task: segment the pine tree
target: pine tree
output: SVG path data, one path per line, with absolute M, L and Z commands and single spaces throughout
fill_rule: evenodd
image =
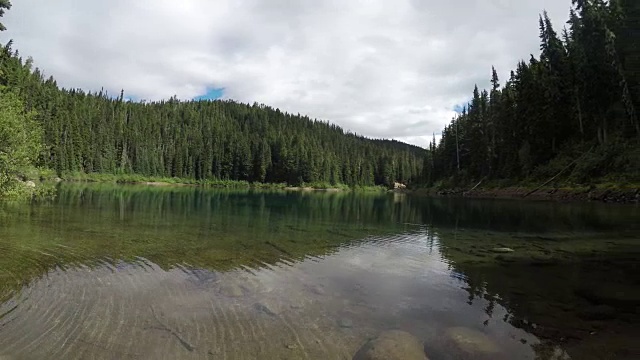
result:
M 591 147 L 602 154 L 600 166 L 588 165 L 592 167 L 590 176 L 626 169 L 640 179 L 640 168 L 633 159 L 640 135 L 637 116 L 640 66 L 640 47 L 637 42 L 640 26 L 640 2 L 628 0 L 573 0 L 575 7 L 570 10 L 569 27 L 563 30 L 561 41 L 547 13 L 543 12 L 539 17 L 540 45 L 540 57 L 531 56 L 528 62 L 521 61 L 501 89 L 496 71 L 492 68 L 491 87 L 488 93 L 475 88 L 470 106 L 444 128 L 440 143 L 428 150 L 435 163 L 435 171 L 422 177 L 430 180 L 454 178 L 459 181 L 468 181 L 485 176 L 499 178 L 520 179 L 545 173 L 554 160 L 561 162 L 565 159 L 581 155 Z
M 8 0 L 0 0 L 0 17 L 2 17 L 5 13 L 5 11 L 10 9 L 11 7 L 11 2 Z M 6 28 L 1 22 L 0 24 L 0 31 L 4 31 L 7 29 Z

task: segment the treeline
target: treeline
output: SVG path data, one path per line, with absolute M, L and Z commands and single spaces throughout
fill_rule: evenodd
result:
M 426 160 L 423 181 L 432 185 L 441 182 L 462 184 L 483 179 L 509 179 L 546 178 L 566 170 L 566 178 L 574 182 L 588 182 L 595 178 L 615 177 L 616 180 L 640 181 L 640 128 L 637 111 L 640 105 L 640 0 L 574 0 L 568 24 L 559 36 L 546 13 L 539 18 L 541 53 L 537 59 L 532 55 L 528 61 L 521 61 L 502 88 L 494 68 L 490 91 L 475 88 L 471 102 L 444 130 L 440 142 L 432 141 Z
M 30 59 L 23 60 L 10 42 L 0 49 L 0 85 L 17 93 L 23 99 L 26 111 L 33 111 L 44 132 L 44 148 L 37 163 L 43 167 L 53 169 L 59 174 L 73 172 L 119 174 L 139 174 L 148 176 L 202 179 L 239 180 L 297 185 L 307 183 L 334 185 L 343 184 L 354 186 L 391 185 L 395 182 L 410 183 L 420 179 L 425 149 L 394 141 L 368 139 L 345 131 L 338 126 L 299 115 L 288 114 L 264 105 L 251 105 L 228 101 L 179 101 L 175 98 L 156 102 L 134 102 L 102 92 L 94 93 L 59 88 L 53 77 L 46 78 Z

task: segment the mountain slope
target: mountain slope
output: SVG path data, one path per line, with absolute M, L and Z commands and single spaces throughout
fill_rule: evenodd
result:
M 125 101 L 122 95 L 114 99 L 105 93 L 86 93 L 80 90 L 60 89 L 53 78 L 45 79 L 41 71 L 33 68 L 31 59 L 23 61 L 10 43 L 0 49 L 0 84 L 17 91 L 24 100 L 27 110 L 35 110 L 44 130 L 45 149 L 40 158 L 40 165 L 54 169 L 59 173 L 67 172 L 106 173 L 110 174 L 133 173 L 142 175 L 202 179 L 223 179 L 292 184 L 311 183 L 341 184 L 369 186 L 415 181 L 421 174 L 425 150 L 395 141 L 373 140 L 351 134 L 334 125 L 302 116 L 288 114 L 264 105 L 251 105 L 228 101 L 179 101 L 174 98 L 164 101 L 146 103 Z

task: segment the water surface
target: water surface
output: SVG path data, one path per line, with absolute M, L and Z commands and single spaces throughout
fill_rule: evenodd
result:
M 418 198 L 395 194 L 310 193 L 263 192 L 62 184 L 55 201 L 29 205 L 4 204 L 0 209 L 0 359 L 350 359 L 366 341 L 387 330 L 400 329 L 418 337 L 431 359 L 638 359 L 639 313 L 640 209 L 634 206 Z M 515 250 L 511 253 L 494 253 L 501 246 Z

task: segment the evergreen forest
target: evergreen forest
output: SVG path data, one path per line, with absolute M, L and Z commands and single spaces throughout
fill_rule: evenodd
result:
M 176 98 L 153 102 L 126 100 L 124 95 L 60 88 L 53 77 L 46 77 L 30 57 L 23 58 L 10 41 L 0 49 L 0 193 L 15 189 L 15 176 L 29 166 L 52 171 L 59 176 L 66 174 L 134 174 L 142 176 L 202 180 L 228 180 L 261 183 L 312 184 L 361 186 L 405 184 L 453 186 L 490 179 L 507 184 L 531 179 L 543 179 L 565 172 L 565 179 L 581 184 L 597 181 L 640 182 L 640 127 L 637 110 L 640 104 L 640 2 L 633 0 L 574 0 L 567 26 L 558 33 L 545 11 L 539 18 L 540 54 L 519 62 L 503 85 L 493 68 L 490 90 L 475 88 L 470 103 L 444 128 L 440 141 L 433 140 L 426 149 L 395 141 L 364 138 L 325 121 L 287 113 L 262 104 L 246 104 L 228 100 L 181 101 Z M 8 0 L 0 0 L 0 16 L 12 6 Z
M 252 182 L 283 183 L 294 185 L 309 183 L 345 184 L 352 186 L 390 185 L 394 182 L 410 182 L 421 174 L 425 149 L 394 141 L 372 140 L 346 132 L 335 125 L 298 115 L 292 115 L 264 105 L 250 105 L 229 101 L 180 101 L 174 98 L 164 101 L 146 103 L 127 101 L 121 95 L 114 99 L 105 93 L 86 93 L 81 90 L 59 89 L 53 78 L 45 79 L 37 68 L 32 70 L 30 61 L 23 62 L 7 45 L 1 54 L 5 85 L 18 90 L 28 111 L 34 111 L 43 128 L 45 146 L 39 158 L 40 165 L 54 170 L 60 174 L 66 171 L 91 173 L 128 174 L 199 179 L 242 180 Z
M 474 89 L 471 101 L 457 117 L 443 130 L 441 140 L 430 143 L 423 181 L 429 184 L 466 185 L 487 179 L 506 185 L 528 179 L 546 179 L 561 173 L 564 180 L 576 184 L 585 184 L 603 181 L 618 183 L 640 181 L 640 127 L 638 117 L 640 105 L 640 0 L 574 0 L 567 26 L 558 33 L 545 11 L 539 18 L 541 55 L 519 62 L 502 87 L 494 68 L 489 90 Z
M 125 100 L 122 91 L 117 97 L 102 91 L 96 93 L 59 87 L 53 77 L 46 77 L 31 58 L 23 59 L 10 42 L 0 49 L 0 84 L 3 96 L 10 94 L 23 102 L 23 114 L 31 114 L 42 133 L 42 145 L 37 156 L 32 157 L 38 167 L 54 170 L 60 176 L 66 173 L 133 174 L 154 177 L 205 180 L 209 179 L 269 183 L 285 183 L 290 185 L 317 184 L 324 186 L 346 185 L 355 186 L 391 185 L 396 182 L 413 183 L 421 177 L 426 149 L 395 141 L 369 139 L 346 131 L 335 125 L 305 116 L 289 114 L 262 104 L 245 104 L 227 100 L 180 101 L 175 98 L 154 102 L 136 102 Z M 8 182 L 17 168 L 2 167 Z

